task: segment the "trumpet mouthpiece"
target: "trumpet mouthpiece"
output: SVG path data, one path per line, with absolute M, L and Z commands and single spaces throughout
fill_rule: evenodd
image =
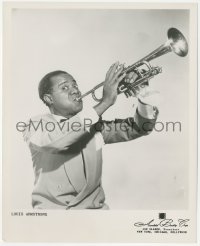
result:
M 73 100 L 80 102 L 79 101 L 83 100 L 82 99 L 82 97 L 78 97 Z

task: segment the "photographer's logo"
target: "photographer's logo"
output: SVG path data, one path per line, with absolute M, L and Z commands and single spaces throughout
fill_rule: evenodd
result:
M 166 213 L 159 213 L 159 219 L 166 219 Z
M 148 219 L 144 222 L 143 221 L 137 222 L 134 223 L 134 228 L 137 228 L 137 233 L 162 233 L 166 234 L 173 233 L 177 233 L 181 234 L 183 233 L 187 233 L 187 229 L 189 225 L 189 219 L 175 218 L 177 219 L 167 218 L 166 213 L 162 212 L 160 212 L 156 217 L 157 217 L 157 219 L 152 218 Z

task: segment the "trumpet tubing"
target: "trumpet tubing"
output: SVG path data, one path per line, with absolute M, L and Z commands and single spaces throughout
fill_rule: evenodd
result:
M 131 72 L 136 72 L 138 76 L 138 78 L 132 83 L 128 83 L 124 81 L 124 80 L 119 83 L 118 90 L 117 89 L 118 94 L 124 93 L 127 97 L 132 96 L 132 94 L 136 91 L 137 87 L 148 81 L 154 77 L 156 75 L 162 72 L 162 68 L 160 67 L 152 67 L 149 62 L 150 61 L 161 56 L 166 54 L 170 52 L 172 52 L 182 57 L 186 56 L 188 52 L 188 45 L 187 41 L 184 36 L 178 29 L 174 28 L 170 28 L 167 33 L 168 38 L 166 42 L 150 53 L 138 61 L 124 69 L 122 72 L 127 74 Z M 81 96 L 79 99 L 81 99 L 85 97 L 90 94 L 92 94 L 93 99 L 98 102 L 102 100 L 103 99 L 98 99 L 95 94 L 96 90 L 104 85 L 104 82 L 102 82 Z M 145 66 L 147 67 L 147 71 L 143 72 L 141 72 L 141 66 Z

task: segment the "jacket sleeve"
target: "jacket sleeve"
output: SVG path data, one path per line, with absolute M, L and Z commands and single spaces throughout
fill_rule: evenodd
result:
M 47 120 L 42 118 L 35 120 L 31 120 L 27 123 L 24 133 L 23 131 L 23 136 L 29 147 L 41 152 L 45 151 L 55 153 L 66 150 L 72 145 L 81 140 L 84 136 L 88 136 L 88 132 L 90 132 L 91 124 L 98 121 L 98 116 L 96 112 L 93 108 L 89 109 L 87 107 L 87 111 L 83 111 L 74 116 L 62 123 L 52 120 Z
M 151 133 L 154 128 L 156 121 L 158 113 L 158 109 L 157 108 L 150 105 L 145 104 L 140 101 L 139 101 L 137 109 L 135 113 L 134 117 L 130 117 L 125 119 L 116 119 L 113 121 L 107 121 L 101 120 L 97 123 L 95 125 L 95 130 L 97 131 L 101 131 L 105 144 L 109 144 L 114 143 L 128 141 L 135 139 L 142 136 L 145 136 Z

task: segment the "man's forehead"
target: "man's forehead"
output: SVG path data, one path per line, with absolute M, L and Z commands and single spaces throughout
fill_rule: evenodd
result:
M 56 75 L 51 78 L 51 81 L 55 84 L 59 84 L 63 82 L 70 82 L 74 81 L 74 78 L 69 74 L 62 73 L 57 75 Z

